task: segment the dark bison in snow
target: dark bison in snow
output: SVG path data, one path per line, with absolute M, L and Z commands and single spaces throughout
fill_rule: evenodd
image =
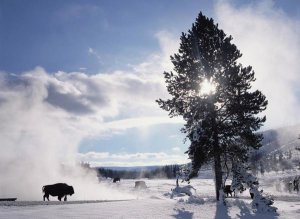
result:
M 51 185 L 46 185 L 42 187 L 42 191 L 44 192 L 43 200 L 45 201 L 45 198 L 47 198 L 49 202 L 49 195 L 54 196 L 58 196 L 58 200 L 61 201 L 61 197 L 62 199 L 64 196 L 64 201 L 67 201 L 67 195 L 71 195 L 74 194 L 74 190 L 73 187 L 68 185 L 64 183 L 59 183 Z
M 251 189 L 250 187 L 249 192 L 251 199 L 254 199 L 254 193 L 252 187 Z M 261 192 L 262 192 L 262 191 L 261 190 Z
M 113 179 L 113 183 L 120 182 L 120 178 L 118 177 L 117 177 Z
M 232 198 L 232 193 L 233 193 L 235 192 L 231 189 L 231 185 L 225 185 L 225 188 L 224 186 L 223 190 L 227 197 L 228 197 L 229 193 Z
M 294 190 L 295 192 L 296 190 L 298 194 L 299 190 L 300 178 L 300 176 L 296 176 L 293 182 Z

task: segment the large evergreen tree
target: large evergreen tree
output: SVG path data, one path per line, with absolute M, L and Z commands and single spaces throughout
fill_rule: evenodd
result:
M 255 116 L 266 108 L 267 102 L 264 95 L 259 91 L 251 91 L 251 83 L 255 81 L 254 72 L 251 66 L 244 67 L 236 62 L 242 55 L 235 45 L 231 43 L 232 37 L 225 34 L 212 19 L 210 19 L 200 13 L 192 27 L 187 33 L 182 33 L 179 52 L 170 57 L 174 67 L 174 71 L 168 72 L 164 72 L 168 91 L 172 99 L 165 100 L 159 99 L 157 101 L 161 108 L 168 111 L 170 117 L 178 116 L 182 116 L 186 123 L 182 130 L 190 141 L 191 144 L 187 152 L 192 162 L 192 170 L 190 177 L 196 175 L 200 167 L 204 164 L 209 162 L 213 162 L 216 182 L 216 197 L 219 201 L 219 191 L 222 185 L 222 161 L 229 158 L 242 161 L 247 160 L 247 153 L 249 148 L 259 148 L 262 136 L 254 132 L 259 129 L 266 118 Z

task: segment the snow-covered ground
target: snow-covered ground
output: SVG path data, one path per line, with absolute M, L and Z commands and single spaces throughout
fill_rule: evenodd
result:
M 174 196 L 171 190 L 175 188 L 175 180 L 164 180 L 158 179 L 152 180 L 144 179 L 148 188 L 144 190 L 138 190 L 134 189 L 135 180 L 123 180 L 119 183 L 103 182 L 99 184 L 99 187 L 109 187 L 110 190 L 120 193 L 120 198 L 124 192 L 127 198 L 116 200 L 102 200 L 100 196 L 98 200 L 77 200 L 76 195 L 76 187 L 74 196 L 68 198 L 68 202 L 49 201 L 51 202 L 32 201 L 0 202 L 0 218 L 6 219 L 13 218 L 98 218 L 179 218 L 199 218 L 203 219 L 250 218 L 260 218 L 267 219 L 271 218 L 286 219 L 292 219 L 299 218 L 300 214 L 300 193 L 281 191 L 276 190 L 276 182 L 283 174 L 274 173 L 265 175 L 261 180 L 262 189 L 266 192 L 275 196 L 275 201 L 274 205 L 278 208 L 278 215 L 267 213 L 255 213 L 251 207 L 251 200 L 247 191 L 235 198 L 227 198 L 227 205 L 225 206 L 215 201 L 214 181 L 206 178 L 192 180 L 190 184 L 196 190 L 190 190 L 193 194 L 192 198 L 183 194 Z M 188 184 L 184 183 L 179 186 L 188 186 Z M 56 200 L 53 196 L 51 200 Z

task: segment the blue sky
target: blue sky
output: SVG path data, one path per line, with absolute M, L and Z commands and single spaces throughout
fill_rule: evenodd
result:
M 132 0 L 124 1 L 120 0 L 106 1 L 79 0 L 65 1 L 27 0 L 26 2 L 18 0 L 1 0 L 0 24 L 1 28 L 1 42 L 0 63 L 1 69 L 10 72 L 21 72 L 32 69 L 38 65 L 50 72 L 55 72 L 59 70 L 70 71 L 77 71 L 81 68 L 86 68 L 86 72 L 93 73 L 121 68 L 126 68 L 128 64 L 137 64 L 151 53 L 159 49 L 159 45 L 152 35 L 163 29 L 177 34 L 188 29 L 201 9 L 208 16 L 213 16 L 214 1 L 206 0 L 177 0 L 173 1 L 167 0 L 154 0 L 150 1 Z M 295 7 L 297 0 L 288 0 L 286 1 L 275 1 L 275 6 L 282 9 L 292 16 L 299 16 L 299 7 Z M 254 1 L 232 1 L 234 5 L 247 4 Z M 89 53 L 89 48 L 93 48 L 95 55 Z
M 167 98 L 167 94 L 163 81 L 163 71 L 173 69 L 168 57 L 178 50 L 180 33 L 188 30 L 200 11 L 216 20 L 227 34 L 233 35 L 234 41 L 244 55 L 241 62 L 254 67 L 258 80 L 255 86 L 265 93 L 270 102 L 268 111 L 266 128 L 288 125 L 300 121 L 298 114 L 298 99 L 299 89 L 296 83 L 299 79 L 299 35 L 300 5 L 297 0 L 277 1 L 249 1 L 225 0 L 221 1 L 197 0 L 126 0 L 101 1 L 85 0 L 62 1 L 52 0 L 1 0 L 0 8 L 0 122 L 6 126 L 0 127 L 0 140 L 7 143 L 5 147 L 17 148 L 21 152 L 33 150 L 39 151 L 41 157 L 56 156 L 58 152 L 63 159 L 73 154 L 79 159 L 99 166 L 129 166 L 180 163 L 187 162 L 185 152 L 189 144 L 183 144 L 184 135 L 178 130 L 184 125 L 180 118 L 168 119 L 167 113 L 162 111 L 155 102 L 158 97 Z M 15 152 L 6 157 L 19 157 Z M 285 103 L 281 104 L 283 95 Z
M 168 0 L 158 1 L 140 1 L 136 0 L 124 1 L 119 0 L 109 1 L 34 1 L 30 0 L 26 2 L 14 1 L 1 1 L 1 25 L 2 29 L 1 40 L 2 44 L 1 61 L 2 70 L 14 72 L 20 72 L 31 69 L 38 65 L 43 66 L 47 71 L 54 72 L 59 70 L 70 71 L 77 71 L 81 68 L 87 68 L 87 73 L 92 73 L 125 67 L 129 64 L 138 63 L 150 53 L 160 48 L 152 35 L 164 28 L 175 32 L 187 30 L 188 26 L 195 18 L 200 8 L 205 11 L 209 11 L 212 6 L 208 1 L 176 1 L 172 2 Z M 99 55 L 99 59 L 94 55 L 88 53 L 90 47 Z

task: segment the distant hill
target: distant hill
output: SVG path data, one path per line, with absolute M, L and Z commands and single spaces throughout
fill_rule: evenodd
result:
M 268 130 L 263 132 L 263 134 L 264 138 L 262 142 L 263 146 L 260 149 L 260 151 L 268 154 L 269 153 L 279 151 L 286 152 L 290 150 L 294 151 L 296 147 L 300 147 L 300 141 L 299 137 L 300 133 L 300 124 L 297 125 Z
M 262 146 L 259 150 L 254 152 L 254 154 L 258 154 L 259 156 L 254 157 L 254 161 L 257 161 L 264 157 L 269 157 L 275 154 L 280 153 L 292 153 L 292 158 L 300 161 L 300 151 L 296 150 L 296 147 L 300 148 L 300 137 L 299 139 L 300 131 L 300 124 L 292 126 L 282 127 L 277 129 L 273 129 L 267 130 L 262 133 L 264 137 L 262 141 Z M 136 166 L 128 167 L 118 166 L 94 167 L 99 170 L 100 168 L 113 171 L 120 172 L 148 172 L 155 171 L 159 169 L 163 168 L 163 166 L 157 165 L 150 166 Z M 211 167 L 209 164 L 200 169 L 203 171 L 207 171 L 211 169 Z
M 268 172 L 273 171 L 277 171 L 291 169 L 300 169 L 300 150 L 295 149 L 300 147 L 300 141 L 299 137 L 300 131 L 300 125 L 293 125 L 295 126 L 284 127 L 265 131 L 262 133 L 264 137 L 262 142 L 262 146 L 259 150 L 251 152 L 250 159 L 250 168 L 255 175 L 259 171 L 262 173 L 266 171 Z

